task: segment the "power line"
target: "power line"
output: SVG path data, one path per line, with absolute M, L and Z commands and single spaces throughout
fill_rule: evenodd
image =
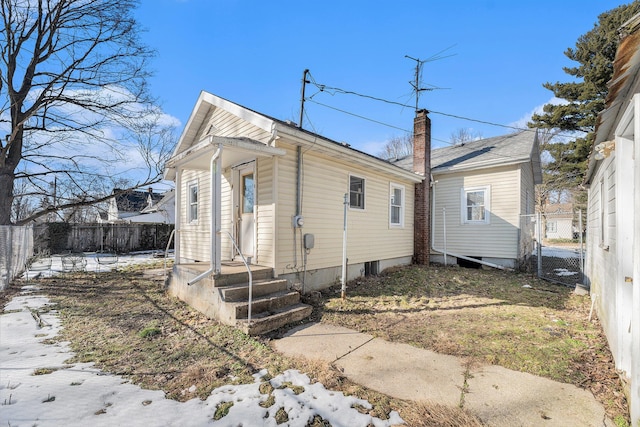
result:
M 308 75 L 313 85 L 320 90 L 307 99 L 319 105 L 333 109 L 337 111 L 387 126 L 405 131 L 407 130 L 390 125 L 362 116 L 320 103 L 311 99 L 320 92 L 326 92 L 333 96 L 338 93 L 342 94 L 353 95 L 403 107 L 404 108 L 414 108 L 412 106 L 399 102 L 360 93 L 326 85 L 317 83 L 310 73 Z M 535 131 L 533 129 L 507 125 L 496 123 L 484 120 L 476 119 L 448 113 L 436 111 L 429 109 L 428 111 L 431 113 L 462 120 L 475 122 L 498 127 L 521 131 Z M 563 134 L 559 133 L 557 136 L 573 138 L 574 135 Z M 576 132 L 588 133 L 589 132 L 578 130 Z
M 310 98 L 308 101 L 327 108 L 346 114 L 363 119 L 364 120 L 370 121 L 378 124 L 410 133 L 410 131 L 406 129 L 389 124 L 373 119 L 344 110 L 331 106 L 321 103 Z

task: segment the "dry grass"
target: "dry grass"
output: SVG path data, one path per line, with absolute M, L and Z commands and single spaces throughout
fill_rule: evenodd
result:
M 397 400 L 350 382 L 338 370 L 325 363 L 311 360 L 286 358 L 271 349 L 268 338 L 248 337 L 237 330 L 212 321 L 183 303 L 166 295 L 162 283 L 144 276 L 144 270 L 153 266 L 130 268 L 108 273 L 75 273 L 37 280 L 37 286 L 54 301 L 64 327 L 56 340 L 69 341 L 76 356 L 68 362 L 94 362 L 101 370 L 121 375 L 146 388 L 163 390 L 169 398 L 184 402 L 194 397 L 205 399 L 214 388 L 229 384 L 252 383 L 255 379 L 251 376 L 265 367 L 268 371 L 267 379 L 289 369 L 297 369 L 307 374 L 313 382 L 320 382 L 327 388 L 368 400 L 373 405 L 371 410 L 362 409 L 375 417 L 386 419 L 392 410 L 398 410 L 403 418 L 419 420 L 428 419 L 423 406 Z M 459 408 L 430 407 L 428 414 L 442 412 L 444 419 L 451 413 L 464 413 Z M 5 293 L 0 293 L 3 306 L 20 288 L 20 283 L 16 283 Z M 309 421 L 309 426 L 327 426 L 326 421 L 319 417 Z M 229 408 L 221 406 L 216 414 L 221 418 Z M 435 421 L 415 425 L 448 426 Z M 283 420 L 286 414 L 278 413 Z
M 324 304 L 316 311 L 317 320 L 351 328 L 382 338 L 465 358 L 472 363 L 493 364 L 571 384 L 590 390 L 603 405 L 611 418 L 628 419 L 628 406 L 604 335 L 597 319 L 588 320 L 590 305 L 590 296 L 579 296 L 566 287 L 548 283 L 524 274 L 437 266 L 427 268 L 412 266 L 388 271 L 383 276 L 361 279 L 349 284 L 346 300 L 341 300 L 339 288 L 325 292 Z
M 628 411 L 606 343 L 597 320 L 588 322 L 589 298 L 576 296 L 570 290 L 520 275 L 490 271 L 435 267 L 431 268 L 410 267 L 391 271 L 382 276 L 360 280 L 349 285 L 346 302 L 341 300 L 339 291 L 329 290 L 314 312 L 314 319 L 341 325 L 390 340 L 460 356 L 479 363 L 492 363 L 578 385 L 594 392 L 611 417 L 626 418 Z M 400 401 L 365 388 L 346 379 L 341 372 L 324 362 L 286 358 L 274 351 L 269 344 L 269 338 L 253 338 L 206 318 L 179 301 L 167 296 L 161 283 L 143 276 L 143 268 L 138 267 L 117 272 L 72 274 L 36 281 L 42 289 L 56 304 L 64 326 L 59 340 L 69 340 L 76 355 L 73 361 L 92 361 L 103 370 L 122 375 L 146 388 L 164 390 L 170 398 L 182 401 L 195 397 L 206 398 L 214 388 L 222 385 L 253 382 L 252 374 L 266 367 L 271 378 L 287 369 L 298 369 L 328 388 L 368 400 L 372 405 L 370 415 L 385 419 L 392 410 L 397 410 L 409 426 L 480 426 L 479 420 L 463 410 L 424 402 Z M 0 301 L 5 302 L 20 286 L 12 286 L 7 293 L 0 293 Z M 318 416 L 309 422 L 309 426 L 327 426 L 326 422 Z

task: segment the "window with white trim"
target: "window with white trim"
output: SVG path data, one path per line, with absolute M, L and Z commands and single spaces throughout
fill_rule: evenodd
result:
M 404 224 L 404 195 L 405 191 L 403 186 L 391 183 L 390 186 L 390 226 L 397 227 L 402 227 Z
M 188 222 L 193 222 L 197 221 L 198 217 L 198 181 L 193 181 L 188 184 Z
M 365 179 L 355 176 L 349 176 L 350 183 L 349 192 L 349 204 L 350 208 L 355 209 L 365 209 Z
M 548 221 L 546 222 L 547 228 L 547 233 L 557 233 L 557 222 L 555 221 Z
M 471 224 L 488 224 L 490 217 L 490 186 L 483 186 L 485 187 L 463 188 L 461 192 L 461 213 L 462 223 Z

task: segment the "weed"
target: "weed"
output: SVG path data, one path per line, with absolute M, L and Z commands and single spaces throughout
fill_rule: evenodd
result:
M 151 324 L 138 332 L 138 336 L 142 338 L 146 338 L 150 339 L 156 336 L 161 334 L 161 329 L 155 324 Z
M 628 427 L 630 426 L 625 417 L 618 415 L 613 420 L 616 427 Z
M 278 425 L 282 424 L 288 421 L 289 420 L 288 415 L 288 414 L 284 408 L 283 406 L 276 411 L 275 418 L 275 420 Z
M 305 388 L 302 386 L 296 386 L 294 385 L 290 382 L 285 382 L 279 387 L 277 388 L 282 389 L 288 388 L 292 390 L 295 395 L 298 395 L 304 392 Z
M 221 419 L 227 415 L 231 407 L 233 407 L 234 403 L 232 402 L 223 402 L 217 405 L 213 418 L 216 421 Z
M 40 375 L 45 375 L 50 374 L 56 371 L 56 369 L 52 368 L 38 368 L 37 370 L 36 368 L 32 374 L 33 375 L 35 376 Z

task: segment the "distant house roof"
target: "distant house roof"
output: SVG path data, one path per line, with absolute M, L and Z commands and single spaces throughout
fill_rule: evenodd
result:
M 154 202 L 152 206 L 147 206 L 141 210 L 141 213 L 150 213 L 157 212 L 162 209 L 172 208 L 173 207 L 168 205 L 174 201 L 175 193 L 175 189 L 171 189 L 163 193 L 159 194 L 161 196 L 158 201 L 154 196 Z
M 573 203 L 553 203 L 551 204 L 545 204 L 544 211 L 545 215 L 550 215 L 554 218 L 574 218 L 574 208 Z
M 118 208 L 118 212 L 122 213 L 129 212 L 139 212 L 148 207 L 148 198 L 151 197 L 153 205 L 163 198 L 163 194 L 153 192 L 151 188 L 147 191 L 141 191 L 133 190 L 118 194 L 114 197 Z M 120 189 L 114 189 L 113 192 L 117 193 Z
M 432 150 L 431 157 L 431 167 L 433 173 L 453 172 L 491 167 L 500 165 L 517 164 L 531 161 L 534 165 L 535 184 L 541 182 L 540 156 L 537 140 L 537 134 L 533 131 L 524 131 L 516 133 L 478 140 Z M 413 157 L 410 155 L 391 162 L 391 163 L 409 170 L 413 169 Z

